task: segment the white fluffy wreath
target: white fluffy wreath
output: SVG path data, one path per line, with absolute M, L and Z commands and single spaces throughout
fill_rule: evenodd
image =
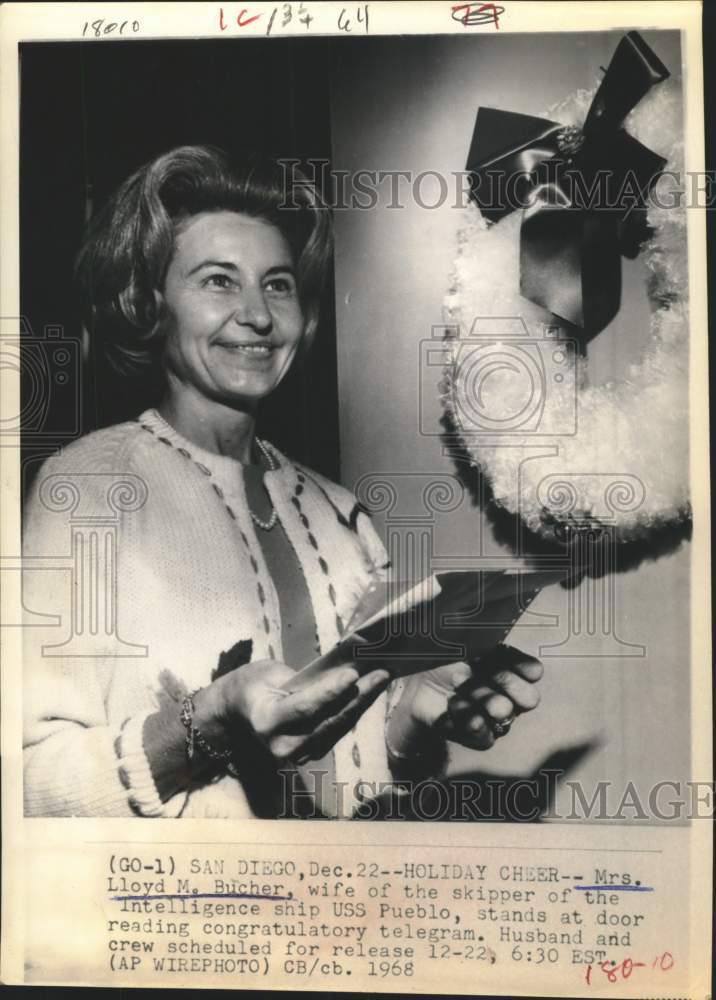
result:
M 642 482 L 644 495 L 629 497 L 630 487 L 609 510 L 619 541 L 645 540 L 654 529 L 689 519 L 688 480 L 688 283 L 685 207 L 659 208 L 653 195 L 649 202 L 648 221 L 655 231 L 640 253 L 649 274 L 648 291 L 652 309 L 649 343 L 638 363 L 617 374 L 608 385 L 590 385 L 588 357 L 577 360 L 577 433 L 560 434 L 574 407 L 574 387 L 554 385 L 545 398 L 538 434 L 511 434 L 502 439 L 482 435 L 470 419 L 474 382 L 454 347 L 464 341 L 449 341 L 443 403 L 467 452 L 488 478 L 496 503 L 522 518 L 530 530 L 552 537 L 555 527 L 578 517 L 599 520 L 604 510 L 605 477 L 626 473 Z M 543 337 L 545 312 L 522 297 L 519 291 L 519 231 L 522 213 L 514 212 L 496 224 L 486 224 L 476 206 L 469 206 L 459 232 L 459 248 L 445 305 L 449 322 L 460 327 L 460 338 L 466 337 L 476 317 L 523 317 L 531 336 Z M 667 158 L 666 171 L 683 171 L 681 95 L 679 84 L 669 80 L 651 90 L 625 122 L 627 130 L 643 144 Z M 490 376 L 481 403 L 497 421 L 514 413 L 525 386 L 505 367 Z M 546 117 L 568 125 L 582 125 L 597 88 L 579 91 L 546 113 Z M 656 184 L 659 200 L 668 204 L 675 180 L 667 174 Z M 557 458 L 533 460 L 537 444 L 559 444 Z M 545 477 L 551 474 L 554 484 L 545 491 Z

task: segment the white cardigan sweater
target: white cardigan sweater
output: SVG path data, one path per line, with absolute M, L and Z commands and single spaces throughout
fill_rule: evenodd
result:
M 24 525 L 24 604 L 30 613 L 25 630 L 25 807 L 26 815 L 246 817 L 253 813 L 239 781 L 229 776 L 161 803 L 142 746 L 143 721 L 167 698 L 174 699 L 178 713 L 184 693 L 210 684 L 220 656 L 240 640 L 253 640 L 252 659 L 282 658 L 280 607 L 248 509 L 240 462 L 206 452 L 182 438 L 152 409 L 137 420 L 89 434 L 44 464 L 28 502 Z M 333 646 L 373 573 L 386 565 L 386 553 L 368 519 L 349 492 L 296 465 L 273 449 L 279 468 L 265 474 L 265 485 L 304 572 L 323 652 Z M 349 786 L 342 813 L 349 816 L 357 803 L 351 792 L 358 780 L 390 781 L 384 738 L 386 697 L 384 693 L 335 747 L 336 778 Z M 116 628 L 102 579 L 90 578 L 99 553 L 116 600 Z M 112 566 L 113 536 L 116 540 L 116 575 Z M 45 624 L 36 615 L 60 616 Z

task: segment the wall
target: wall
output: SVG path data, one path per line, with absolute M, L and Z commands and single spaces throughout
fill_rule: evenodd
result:
M 353 488 L 369 473 L 387 473 L 402 484 L 401 506 L 390 517 L 418 511 L 418 490 L 431 475 L 452 475 L 455 465 L 442 452 L 435 374 L 420 368 L 420 344 L 443 319 L 442 304 L 455 251 L 456 213 L 450 206 L 427 211 L 408 198 L 403 210 L 388 209 L 384 199 L 371 211 L 336 211 L 336 285 L 342 481 Z M 642 795 L 658 779 L 684 779 L 688 774 L 689 667 L 688 632 L 688 545 L 676 552 L 614 578 L 616 633 L 622 640 L 646 646 L 645 658 L 610 657 L 558 658 L 546 654 L 541 707 L 516 723 L 511 735 L 483 754 L 458 749 L 453 756 L 453 772 L 474 771 L 526 775 L 555 753 L 570 761 L 570 779 L 583 779 L 588 790 L 594 781 L 612 779 L 620 788 L 612 802 L 619 802 L 624 783 L 632 779 Z M 620 35 L 531 37 L 501 34 L 492 36 L 377 39 L 335 46 L 332 109 L 334 169 L 436 170 L 448 175 L 464 167 L 477 107 L 481 104 L 537 115 L 578 87 L 592 87 Z M 591 370 L 598 380 L 622 369 L 626 360 L 639 355 L 647 311 L 642 272 L 638 262 L 624 262 L 624 303 L 620 316 L 590 347 Z M 467 498 L 456 510 L 436 517 L 432 551 L 443 556 L 509 555 L 509 550 L 498 545 L 483 513 Z M 646 39 L 675 73 L 679 65 L 679 39 L 675 34 L 645 33 Z M 513 631 L 510 641 L 535 655 L 544 639 L 544 618 L 533 617 L 531 627 Z M 565 614 L 567 593 L 554 587 L 543 592 L 532 607 L 533 615 Z M 421 418 L 421 380 L 427 395 Z M 377 526 L 385 532 L 385 516 L 376 516 Z M 426 183 L 424 200 L 435 195 Z

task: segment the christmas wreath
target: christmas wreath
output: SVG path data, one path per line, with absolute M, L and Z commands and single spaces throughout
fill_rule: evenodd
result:
M 608 523 L 618 541 L 643 541 L 659 528 L 689 521 L 688 349 L 689 343 L 685 207 L 674 204 L 674 180 L 683 170 L 681 89 L 638 33 L 630 32 L 620 43 L 599 86 L 575 92 L 541 119 L 480 107 L 468 164 L 473 183 L 472 198 L 460 227 L 452 284 L 445 303 L 452 334 L 446 341 L 446 366 L 441 397 L 451 426 L 469 457 L 488 481 L 495 504 L 516 516 L 543 538 L 558 538 L 566 525 Z M 630 336 L 629 329 L 619 329 L 621 257 L 641 255 L 647 274 L 650 322 L 646 346 L 639 360 L 600 385 L 590 378 L 589 344 L 612 320 L 619 336 Z

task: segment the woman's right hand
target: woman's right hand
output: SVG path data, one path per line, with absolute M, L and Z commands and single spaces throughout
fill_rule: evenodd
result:
M 236 748 L 247 728 L 257 738 L 278 762 L 302 763 L 322 758 L 355 724 L 360 717 L 392 680 L 386 670 L 375 670 L 361 678 L 354 666 L 347 665 L 332 670 L 298 692 L 290 693 L 283 689 L 296 673 L 288 665 L 272 660 L 253 661 L 228 673 L 194 696 L 194 725 L 213 742 Z

